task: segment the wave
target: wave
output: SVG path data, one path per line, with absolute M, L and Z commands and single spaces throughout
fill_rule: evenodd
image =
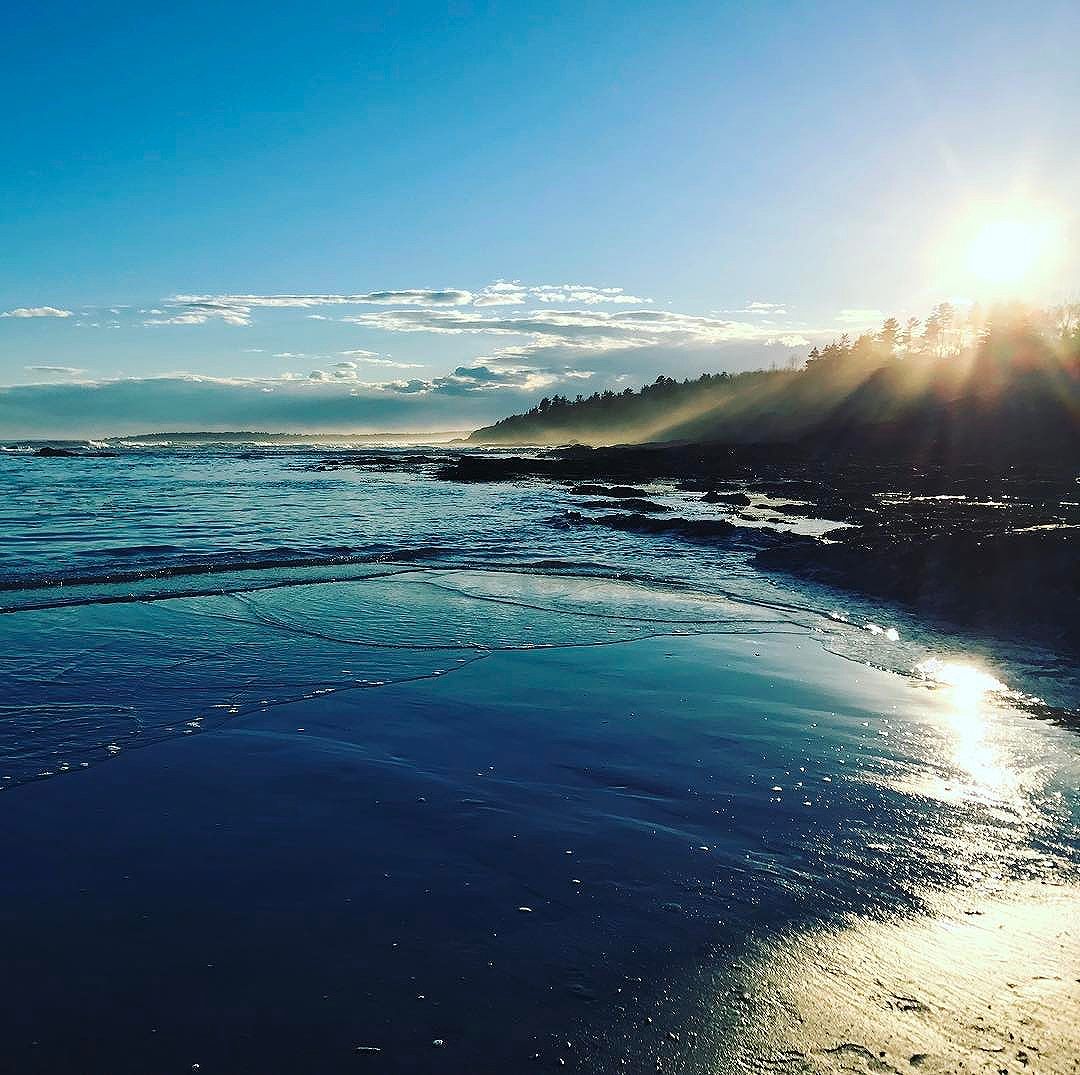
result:
M 443 550 L 432 545 L 415 548 L 385 548 L 361 551 L 348 548 L 330 548 L 308 551 L 287 547 L 263 550 L 249 555 L 231 553 L 191 560 L 127 569 L 108 567 L 98 571 L 81 572 L 74 570 L 43 574 L 31 573 L 0 578 L 0 592 L 47 590 L 78 586 L 117 585 L 194 576 L 305 567 L 347 566 L 374 563 L 435 559 Z M 120 558 L 135 557 L 172 548 L 168 546 L 133 546 L 94 551 Z M 0 607 L 3 612 L 12 610 Z

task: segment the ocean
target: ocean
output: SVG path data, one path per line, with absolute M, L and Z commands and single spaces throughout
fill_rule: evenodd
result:
M 1056 654 L 920 621 L 911 611 L 757 570 L 742 545 L 574 525 L 581 499 L 553 482 L 442 482 L 434 472 L 456 447 L 109 442 L 88 446 L 102 455 L 38 457 L 35 446 L 9 444 L 0 455 L 0 817 L 4 1059 L 11 1071 L 593 1071 L 909 1070 L 947 1016 L 934 988 L 978 999 L 1005 992 L 1000 1021 L 953 1031 L 962 1048 L 1016 1051 L 1067 1002 L 1045 987 L 1076 954 L 1055 928 L 1074 909 L 1080 811 L 1076 668 Z M 821 535 L 835 523 L 783 513 L 781 499 L 757 494 L 739 522 Z M 701 518 L 732 514 L 672 485 L 649 485 L 649 499 Z M 845 990 L 881 1015 L 855 1027 L 833 1009 Z M 910 976 L 952 943 L 949 976 Z M 995 957 L 975 958 L 994 923 Z M 1057 965 L 1023 964 L 1032 945 Z

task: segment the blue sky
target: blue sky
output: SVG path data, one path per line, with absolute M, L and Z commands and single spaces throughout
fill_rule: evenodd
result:
M 827 334 L 864 327 L 883 314 L 918 315 L 942 298 L 995 298 L 959 255 L 974 221 L 1002 206 L 1033 206 L 1059 230 L 1056 248 L 1009 292 L 1040 303 L 1076 298 L 1080 283 L 1075 206 L 1080 185 L 1080 76 L 1075 58 L 1080 12 L 1075 4 L 713 3 L 274 5 L 23 5 L 9 13 L 0 50 L 0 88 L 10 105 L 0 156 L 0 437 L 246 426 L 317 429 L 456 428 L 482 423 L 554 391 L 569 393 L 781 361 Z

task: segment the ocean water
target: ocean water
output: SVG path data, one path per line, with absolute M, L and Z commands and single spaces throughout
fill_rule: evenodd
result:
M 0 854 L 5 1003 L 0 1010 L 12 1071 L 405 1071 L 615 1071 L 831 1070 L 863 1055 L 771 1035 L 811 957 L 777 983 L 773 968 L 822 942 L 849 971 L 867 951 L 869 929 L 951 920 L 960 929 L 995 907 L 1075 892 L 1080 778 L 1074 668 L 1055 655 L 946 631 L 890 607 L 756 572 L 748 548 L 578 526 L 567 515 L 582 499 L 546 482 L 455 485 L 433 476 L 446 449 L 364 448 L 364 466 L 325 468 L 326 448 L 116 446 L 113 458 L 40 458 L 13 447 L 0 456 Z M 662 484 L 648 493 L 685 514 L 724 513 Z M 828 524 L 796 517 L 777 523 L 774 503 L 757 497 L 750 516 L 819 534 Z M 962 990 L 977 996 L 988 972 L 983 962 L 963 969 Z M 853 987 L 859 994 L 892 972 L 876 938 L 878 967 Z

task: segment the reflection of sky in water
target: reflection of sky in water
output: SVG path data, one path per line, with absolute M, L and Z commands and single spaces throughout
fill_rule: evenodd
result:
M 1007 840 L 1024 843 L 1042 818 L 1039 796 L 1050 771 L 1031 750 L 1049 731 L 1008 708 L 1016 696 L 994 676 L 968 661 L 931 659 L 919 665 L 915 682 L 885 676 L 827 653 L 806 665 L 821 644 L 835 645 L 818 618 L 800 605 L 752 603 L 612 580 L 563 578 L 503 571 L 441 571 L 418 567 L 372 567 L 364 578 L 193 596 L 150 602 L 94 603 L 3 617 L 0 628 L 14 628 L 0 657 L 6 702 L 0 717 L 1 776 L 9 782 L 62 772 L 162 738 L 194 734 L 292 702 L 332 697 L 353 705 L 378 708 L 380 688 L 452 675 L 503 654 L 564 653 L 610 648 L 612 663 L 630 658 L 627 646 L 650 641 L 662 648 L 681 638 L 734 646 L 751 660 L 748 670 L 721 662 L 701 669 L 716 733 L 761 746 L 756 767 L 730 776 L 734 793 L 749 780 L 777 811 L 808 811 L 825 826 L 813 839 L 837 847 L 827 811 L 841 806 L 875 819 L 873 840 L 884 852 L 910 857 L 921 839 L 944 864 L 959 846 L 958 860 L 971 865 L 975 849 L 989 841 L 999 850 Z M 621 697 L 618 682 L 606 681 L 590 704 L 620 714 L 637 706 L 635 696 Z M 726 728 L 725 699 L 732 695 L 761 707 L 742 724 Z M 663 712 L 683 708 L 660 671 L 648 684 Z M 887 631 L 871 623 L 843 629 L 891 645 Z M 803 852 L 785 835 L 778 864 Z M 643 771 L 662 764 L 643 756 L 632 763 Z M 751 796 L 742 807 L 752 819 L 757 800 Z
M 777 589 L 756 603 L 635 581 L 369 564 L 354 578 L 329 582 L 323 570 L 302 586 L 294 571 L 250 573 L 257 586 L 163 600 L 88 604 L 0 616 L 3 774 L 33 777 L 121 755 L 88 781 L 170 754 L 165 746 L 131 754 L 131 748 L 185 735 L 188 761 L 229 749 L 226 782 L 246 779 L 249 750 L 274 749 L 286 768 L 269 793 L 256 767 L 258 813 L 278 809 L 275 827 L 313 810 L 363 826 L 354 843 L 358 863 L 375 854 L 395 923 L 403 899 L 422 954 L 400 974 L 429 976 L 430 953 L 449 943 L 489 970 L 487 945 L 521 944 L 504 952 L 507 967 L 547 966 L 554 935 L 574 953 L 574 981 L 601 997 L 588 1021 L 606 1035 L 591 1070 L 608 1072 L 621 1017 L 601 998 L 656 987 L 655 1025 L 681 1033 L 689 1006 L 714 999 L 722 1017 L 766 1013 L 768 970 L 741 978 L 731 955 L 752 938 L 770 938 L 771 967 L 784 969 L 783 987 L 799 982 L 801 952 L 836 965 L 845 990 L 863 997 L 880 988 L 868 975 L 843 978 L 845 967 L 868 966 L 883 981 L 909 952 L 934 953 L 933 938 L 899 929 L 878 935 L 864 926 L 936 910 L 950 894 L 967 908 L 1012 880 L 1057 882 L 1073 856 L 1076 751 L 1071 734 L 1013 711 L 1011 692 L 972 659 L 926 662 L 918 678 L 897 676 L 829 651 L 849 634 L 876 648 L 898 645 L 871 621 L 835 622 Z M 638 1059 L 649 1054 L 639 1020 L 619 1041 Z M 813 980 L 793 1003 L 820 1015 L 822 991 Z M 530 973 L 502 979 L 499 992 L 522 989 L 534 1004 Z M 365 990 L 393 971 L 377 961 L 365 969 Z M 720 982 L 702 985 L 693 974 L 720 966 Z M 541 973 L 542 1004 L 557 1003 Z M 41 791 L 78 783 L 62 775 Z M 473 921 L 479 940 L 459 941 Z
M 164 736 L 191 735 L 295 699 L 335 696 L 376 708 L 382 684 L 450 676 L 500 653 L 622 646 L 647 638 L 742 638 L 752 653 L 757 640 L 782 635 L 805 656 L 822 645 L 849 660 L 824 655 L 807 676 L 808 694 L 789 723 L 772 710 L 772 685 L 755 682 L 762 709 L 741 734 L 763 737 L 761 789 L 772 808 L 828 820 L 840 797 L 873 831 L 861 835 L 884 856 L 913 854 L 906 832 L 967 863 L 970 848 L 987 839 L 1000 848 L 1006 835 L 985 828 L 990 811 L 1015 843 L 1029 839 L 1050 769 L 1032 747 L 1050 733 L 1009 711 L 1032 700 L 1010 692 L 973 655 L 933 661 L 944 641 L 907 615 L 847 596 L 843 600 L 757 573 L 738 549 L 594 528 L 558 529 L 551 521 L 577 502 L 563 489 L 541 483 L 465 486 L 434 481 L 425 475 L 347 471 L 312 474 L 301 460 L 149 456 L 0 473 L 5 489 L 0 567 L 9 577 L 44 565 L 67 578 L 64 586 L 6 592 L 3 605 L 72 601 L 73 607 L 0 616 L 0 674 L 6 690 L 0 717 L 0 754 L 8 782 L 75 767 Z M 863 694 L 864 663 L 917 673 L 935 689 Z M 656 485 L 649 490 L 685 514 L 724 511 L 695 495 Z M 305 566 L 304 557 L 358 553 L 400 562 Z M 847 836 L 827 825 L 815 838 L 833 854 Z M 790 648 L 774 659 L 781 681 L 798 665 Z M 43 517 L 33 537 L 21 531 L 31 501 Z M 288 565 L 243 571 L 251 557 L 288 560 Z M 748 688 L 738 677 L 716 682 L 717 697 Z M 782 866 L 798 845 L 785 840 L 768 861 Z M 788 755 L 809 731 L 815 738 L 802 757 Z M 606 683 L 607 705 L 618 706 L 616 688 Z M 776 499 L 754 494 L 755 504 L 768 508 Z M 428 559 L 403 563 L 411 549 Z M 215 568 L 183 573 L 185 563 Z

